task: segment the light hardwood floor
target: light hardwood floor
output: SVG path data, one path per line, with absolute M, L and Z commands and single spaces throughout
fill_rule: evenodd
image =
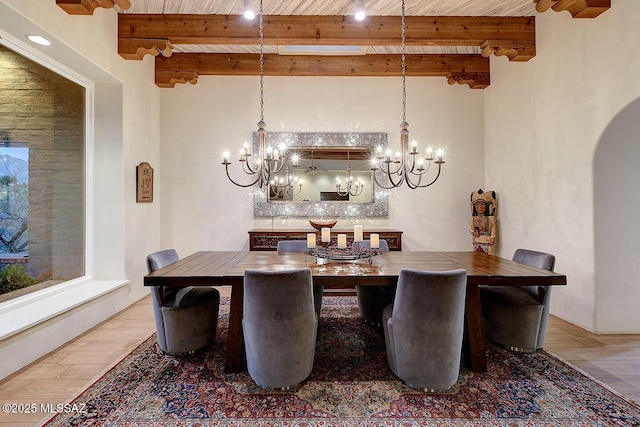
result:
M 56 404 L 67 402 L 135 347 L 155 330 L 150 297 L 146 297 L 115 316 L 0 382 L 0 404 L 10 403 L 35 404 L 37 410 L 31 414 L 0 413 L 0 427 L 35 426 L 50 416 L 40 411 L 40 405 L 48 403 Z M 547 333 L 545 349 L 568 361 L 627 397 L 640 403 L 640 335 L 595 335 L 551 315 Z M 228 295 L 228 288 L 221 288 L 221 295 Z

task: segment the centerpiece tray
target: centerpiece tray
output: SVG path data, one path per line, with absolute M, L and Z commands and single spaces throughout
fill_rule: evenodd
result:
M 351 261 L 365 259 L 370 259 L 375 256 L 383 254 L 378 248 L 370 248 L 360 247 L 356 245 L 345 248 L 340 248 L 333 246 L 321 247 L 309 249 L 305 252 L 309 255 L 319 258 L 338 261 Z

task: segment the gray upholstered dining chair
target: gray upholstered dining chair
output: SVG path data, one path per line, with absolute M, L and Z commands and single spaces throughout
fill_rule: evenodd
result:
M 394 304 L 386 307 L 383 313 L 383 325 L 389 366 L 394 374 L 411 387 L 428 391 L 447 390 L 455 384 L 459 375 L 463 338 L 466 291 L 466 271 L 462 269 L 438 272 L 404 269 L 400 272 Z
M 277 242 L 277 252 L 307 252 L 307 240 L 281 240 Z M 314 304 L 316 313 L 319 319 L 321 312 L 321 307 L 323 294 L 324 290 L 322 285 L 314 285 L 313 291 L 314 297 Z
M 220 296 L 218 289 L 207 287 L 180 287 L 152 286 L 151 291 L 157 336 L 157 341 L 162 351 L 171 354 L 177 354 L 188 353 L 204 347 L 215 341 L 219 308 Z M 166 249 L 148 255 L 146 259 L 148 271 L 150 273 L 178 261 L 179 257 L 175 249 Z
M 312 277 L 310 268 L 271 272 L 259 270 L 245 270 L 244 275 L 243 317 L 242 321 L 248 371 L 252 379 L 261 387 L 287 389 L 300 383 L 308 377 L 313 367 L 316 339 L 317 319 L 314 307 Z
M 366 322 L 374 326 L 382 327 L 382 313 L 385 307 L 393 303 L 396 288 L 392 286 L 385 287 L 381 286 L 356 286 L 356 290 L 360 317 Z M 389 248 L 386 240 L 380 238 L 380 252 L 388 252 Z M 370 240 L 364 240 L 363 247 L 370 248 Z
M 523 352 L 532 352 L 544 345 L 550 302 L 551 286 L 482 286 L 480 290 L 482 313 L 483 330 L 485 337 L 494 342 L 502 345 L 511 350 Z M 546 270 L 553 271 L 555 263 L 555 256 L 547 253 L 524 249 L 516 249 L 512 259 L 516 262 Z

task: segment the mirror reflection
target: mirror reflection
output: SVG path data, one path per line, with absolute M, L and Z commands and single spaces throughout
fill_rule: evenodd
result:
M 387 147 L 387 133 L 308 133 L 286 132 L 266 132 L 266 144 L 274 148 L 284 144 L 289 154 L 298 156 L 298 162 L 289 172 L 292 184 L 287 191 L 282 191 L 283 185 L 270 185 L 266 188 L 256 189 L 254 193 L 254 217 L 278 216 L 299 217 L 325 217 L 338 218 L 347 216 L 378 217 L 388 215 L 387 191 L 373 185 L 370 160 L 377 146 Z M 253 133 L 254 153 L 258 148 L 258 135 Z M 282 179 L 287 184 L 286 177 L 279 176 L 274 179 Z
M 306 147 L 294 146 L 287 149 L 299 157 L 299 165 L 291 173 L 294 186 L 287 191 L 283 191 L 275 186 L 269 186 L 269 201 L 277 202 L 288 201 L 302 202 L 339 201 L 346 201 L 370 203 L 373 197 L 373 191 L 370 161 L 371 157 L 371 149 L 367 147 Z

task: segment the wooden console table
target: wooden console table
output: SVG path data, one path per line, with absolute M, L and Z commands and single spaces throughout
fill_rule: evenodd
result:
M 316 233 L 319 237 L 321 232 L 311 228 L 306 230 L 298 229 L 265 230 L 255 229 L 249 231 L 249 239 L 250 251 L 273 251 L 277 250 L 277 242 L 281 240 L 306 240 L 308 233 Z M 368 239 L 371 233 L 375 233 L 379 234 L 380 239 L 386 239 L 390 251 L 402 251 L 402 231 L 398 230 L 384 230 L 364 229 L 364 239 Z M 353 229 L 349 230 L 331 229 L 331 237 L 334 242 L 337 238 L 337 234 L 346 234 L 348 242 L 352 242 L 353 238 Z

